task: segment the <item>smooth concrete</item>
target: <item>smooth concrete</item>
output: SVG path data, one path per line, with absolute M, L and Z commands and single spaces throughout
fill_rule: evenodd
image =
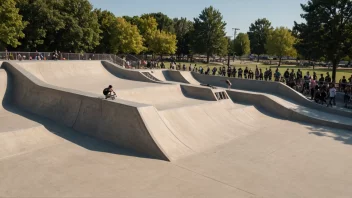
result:
M 144 107 L 148 106 L 146 105 L 121 100 L 119 101 L 111 101 L 103 100 L 96 95 L 57 87 L 47 84 L 43 82 L 24 69 L 13 62 L 12 63 L 4 62 L 2 66 L 13 76 L 14 84 L 13 99 L 13 103 L 17 106 L 37 115 L 45 117 L 78 131 L 84 133 L 109 141 L 121 146 L 139 151 L 161 159 L 169 160 L 167 156 L 157 144 L 146 127 L 140 114 L 138 108 Z M 149 108 L 150 111 L 156 111 L 155 108 Z
M 113 144 L 82 135 L 71 128 L 65 127 L 45 118 L 13 110 L 6 106 L 3 111 L 20 118 L 14 122 L 17 128 L 33 128 L 28 134 L 22 131 L 8 133 L 4 127 L 0 149 L 3 153 L 0 158 L 0 197 L 161 197 L 234 197 L 257 198 L 267 197 L 274 198 L 290 198 L 305 197 L 314 198 L 349 197 L 352 193 L 350 186 L 352 182 L 351 157 L 352 134 L 348 131 L 316 125 L 306 125 L 273 117 L 265 111 L 249 106 L 236 104 L 228 100 L 217 101 L 156 111 L 152 105 L 141 105 L 137 109 L 149 132 L 152 132 L 154 138 L 165 144 L 164 153 L 172 153 L 178 151 L 180 155 L 194 153 L 168 162 L 149 158 L 143 155 L 117 147 Z M 13 87 L 9 84 L 0 87 L 0 93 L 7 93 L 4 101 L 17 101 L 7 96 L 16 96 L 19 85 L 29 88 L 26 97 L 32 100 L 36 89 L 25 84 L 16 84 L 19 74 L 10 70 L 8 65 L 7 72 L 13 77 L 8 78 L 0 71 L 0 86 L 10 81 L 15 83 Z M 159 119 L 172 125 L 173 133 L 165 133 L 167 126 L 158 124 Z M 182 140 L 184 147 L 174 147 L 169 140 L 172 136 L 176 142 Z M 119 112 L 114 106 L 124 101 L 109 102 L 107 107 Z M 50 85 L 51 89 L 70 92 L 68 90 Z M 90 94 L 72 90 L 74 94 L 86 96 Z M 28 110 L 46 107 L 33 105 Z M 28 119 L 33 123 L 34 128 L 24 120 Z M 0 117 L 0 129 L 5 124 Z M 28 139 L 31 143 L 25 143 Z
M 95 83 L 100 85 L 107 84 L 109 79 L 99 61 L 66 61 L 62 62 L 51 61 L 47 62 L 21 62 L 19 66 L 15 63 L 4 63 L 4 67 L 15 76 L 14 81 L 18 84 L 15 92 L 17 105 L 35 114 L 48 118 L 80 132 L 112 142 L 117 145 L 132 149 L 165 160 L 176 160 L 219 145 L 238 137 L 242 133 L 226 128 L 223 132 L 228 133 L 225 137 L 221 136 L 214 136 L 213 130 L 222 127 L 219 115 L 230 115 L 229 111 L 234 105 L 229 99 L 218 102 L 212 89 L 188 85 L 171 84 L 167 85 L 151 83 L 141 83 L 142 88 L 123 89 L 123 83 L 130 84 L 129 80 L 119 79 L 118 94 L 120 100 L 112 101 L 103 100 L 94 92 L 84 92 L 80 90 L 92 90 L 89 86 Z M 191 115 L 193 128 L 209 129 L 203 132 L 203 136 L 209 136 L 214 143 L 209 145 L 207 139 L 202 139 L 198 142 L 186 143 L 182 136 L 190 136 L 197 137 L 197 130 L 183 130 L 189 128 L 192 124 L 184 125 L 185 128 L 173 124 L 178 122 L 177 117 L 186 117 Z M 215 112 L 219 112 L 216 117 L 209 112 L 201 109 L 211 109 Z M 202 149 L 193 150 L 194 144 L 199 144 L 203 145 Z M 236 120 L 231 120 L 233 127 L 238 124 Z M 80 83 L 80 79 L 86 82 L 86 86 Z M 61 88 L 69 84 L 71 89 Z M 209 121 L 204 122 L 205 118 Z

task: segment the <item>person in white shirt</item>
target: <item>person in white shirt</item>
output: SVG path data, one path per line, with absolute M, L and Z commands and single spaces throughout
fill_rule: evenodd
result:
M 330 107 L 334 106 L 332 105 L 336 106 L 336 102 L 335 98 L 336 94 L 336 89 L 333 83 L 330 87 L 329 92 L 329 97 L 330 99 L 328 104 L 327 107 L 332 106 Z M 333 104 L 332 103 L 333 101 Z

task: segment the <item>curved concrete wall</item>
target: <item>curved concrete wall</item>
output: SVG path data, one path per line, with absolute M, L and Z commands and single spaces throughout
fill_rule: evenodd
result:
M 348 117 L 352 117 L 352 113 L 351 112 L 335 109 L 330 108 L 326 108 L 311 101 L 306 98 L 296 91 L 292 89 L 286 85 L 281 83 L 265 81 L 249 80 L 245 79 L 231 78 L 219 76 L 201 75 L 202 74 L 192 72 L 193 77 L 198 81 L 204 84 L 209 84 L 214 86 L 223 87 L 228 87 L 224 80 L 229 79 L 232 83 L 232 88 L 237 89 L 249 91 L 269 93 L 270 94 L 277 95 L 286 99 L 296 102 L 296 103 L 306 107 L 342 116 Z
M 234 102 L 241 103 L 250 104 L 258 107 L 276 116 L 289 120 L 307 123 L 331 127 L 348 130 L 352 130 L 352 125 L 348 125 L 343 123 L 333 122 L 328 120 L 320 119 L 308 116 L 300 113 L 288 108 L 273 100 L 265 95 L 258 93 L 259 94 L 248 92 L 244 92 L 232 90 L 226 90 L 229 96 Z
M 155 131 L 149 131 L 144 121 L 145 117 L 140 112 L 142 108 L 144 113 L 159 115 L 154 107 L 142 104 L 120 100 L 110 101 L 100 99 L 97 95 L 57 87 L 49 85 L 41 81 L 14 63 L 3 62 L 2 66 L 13 76 L 13 103 L 18 106 L 32 113 L 45 117 L 81 132 L 105 140 L 112 142 L 118 145 L 138 151 L 163 160 L 177 159 L 179 157 L 177 153 L 170 157 L 160 147 L 152 134 L 159 133 L 165 133 L 158 136 L 165 136 L 170 131 L 160 131 L 155 127 L 151 129 Z M 181 151 L 180 145 L 176 140 L 172 139 L 170 141 L 166 141 L 172 148 Z M 154 125 L 161 127 L 165 125 L 161 120 L 154 118 Z M 180 152 L 183 156 L 186 152 Z
M 122 68 L 110 62 L 106 61 L 101 61 L 103 66 L 112 74 L 118 77 L 130 80 L 134 80 L 138 81 L 156 83 L 161 83 L 148 78 L 138 71 L 134 71 Z

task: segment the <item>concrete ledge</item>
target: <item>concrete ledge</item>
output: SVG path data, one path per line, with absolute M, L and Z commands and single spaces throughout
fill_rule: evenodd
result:
M 138 71 L 136 71 L 125 69 L 112 63 L 108 61 L 101 61 L 102 65 L 106 68 L 106 70 L 117 77 L 123 78 L 124 79 L 140 81 L 145 82 L 156 83 L 160 83 L 148 78 Z
M 262 94 L 258 94 L 254 93 L 237 91 L 233 90 L 226 90 L 231 99 L 235 102 L 249 104 L 256 106 L 276 116 L 289 120 L 324 126 L 331 127 L 348 130 L 352 130 L 352 123 L 349 125 L 316 118 L 305 115 L 295 111 L 280 104 L 268 97 Z
M 189 83 L 180 73 L 180 71 L 166 70 L 164 71 L 171 81 L 173 81 L 183 83 L 189 84 Z
M 13 103 L 27 111 L 47 118 L 83 133 L 105 140 L 112 142 L 118 145 L 138 151 L 163 160 L 170 160 L 158 145 L 156 140 L 151 136 L 139 112 L 140 108 L 148 107 L 147 105 L 121 100 L 109 101 L 101 99 L 96 95 L 57 87 L 49 85 L 41 81 L 23 69 L 15 63 L 4 62 L 2 65 L 12 76 L 13 82 Z M 153 107 L 148 109 L 155 112 L 154 114 L 158 115 L 157 110 Z M 162 121 L 155 124 L 158 125 L 165 125 Z M 169 131 L 161 131 L 165 133 L 169 133 Z
M 217 100 L 212 90 L 208 88 L 199 87 L 199 86 L 186 85 L 180 84 L 181 88 L 185 96 L 187 96 L 193 98 L 204 100 L 213 101 L 217 101 Z

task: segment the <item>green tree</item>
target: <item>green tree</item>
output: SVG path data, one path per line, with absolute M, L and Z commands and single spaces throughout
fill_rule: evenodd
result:
M 279 66 L 281 65 L 281 61 L 283 56 L 296 56 L 297 54 L 294 45 L 296 41 L 296 38 L 294 37 L 289 29 L 284 27 L 279 27 L 269 31 L 269 37 L 268 35 L 266 46 L 265 46 L 268 53 L 269 54 L 278 56 L 279 60 Z
M 250 53 L 250 42 L 248 34 L 244 33 L 239 33 L 235 40 L 234 41 L 234 51 L 236 55 L 242 57 L 240 56 L 247 55 Z
M 88 0 L 59 0 L 55 1 L 47 0 L 17 0 L 19 8 L 24 20 L 29 22 L 29 24 L 24 30 L 26 37 L 23 41 L 25 50 L 57 50 L 77 52 L 87 51 L 91 51 L 99 44 L 100 36 L 99 37 L 100 32 L 98 20 L 95 12 L 92 11 L 92 6 Z
M 102 53 L 110 53 L 115 54 L 117 53 L 116 49 L 116 45 L 117 44 L 113 43 L 113 38 L 117 37 L 118 30 L 117 29 L 118 22 L 114 14 L 110 12 L 105 10 L 101 12 L 101 9 L 96 9 L 94 11 L 98 18 L 98 22 L 100 25 L 101 35 L 100 33 L 101 40 L 99 45 L 95 48 L 95 52 Z
M 223 57 L 223 56 L 227 56 L 229 52 L 229 48 L 228 50 L 229 44 L 229 38 L 227 37 L 223 37 L 220 41 L 221 47 L 220 47 L 218 52 L 216 54 Z
M 135 16 L 132 17 L 128 16 L 123 16 L 122 18 L 126 19 L 125 20 L 133 25 L 137 25 L 140 18 L 141 17 Z
M 250 49 L 252 54 L 256 54 L 257 56 L 257 60 L 259 63 L 259 56 L 267 53 L 265 47 L 265 46 L 269 31 L 270 30 L 272 29 L 271 24 L 271 22 L 265 18 L 261 19 L 258 19 L 253 23 L 250 25 L 248 34 L 250 42 Z
M 180 19 L 176 18 L 174 20 L 174 27 L 177 41 L 177 49 L 176 53 L 178 56 L 179 57 L 182 55 L 186 55 L 190 54 L 190 47 L 191 37 L 191 33 L 193 30 L 193 22 L 181 17 Z
M 18 40 L 26 35 L 21 31 L 25 28 L 26 24 L 27 23 L 22 21 L 22 17 L 19 13 L 19 10 L 20 9 L 16 8 L 16 2 L 13 0 L 2 0 L 1 4 L 0 5 L 0 49 L 8 45 L 13 46 L 11 47 L 16 47 L 21 44 Z
M 323 50 L 319 47 L 319 43 L 317 41 L 314 37 L 319 35 L 315 35 L 313 30 L 312 30 L 310 26 L 308 26 L 305 24 L 297 24 L 296 21 L 293 30 L 293 35 L 297 38 L 297 42 L 294 46 L 300 58 L 303 59 L 308 60 L 309 62 L 313 60 L 316 61 L 320 60 L 320 58 L 324 56 L 324 54 Z M 314 65 L 313 68 L 314 70 Z
M 163 54 L 175 54 L 177 46 L 175 45 L 177 44 L 176 35 L 163 31 L 156 31 L 152 38 L 149 48 L 152 52 L 161 56 L 161 59 Z
M 117 30 L 116 34 L 117 35 L 112 38 L 113 48 L 114 53 L 120 52 L 125 53 L 133 53 L 138 54 L 142 51 L 144 50 L 143 43 L 143 39 L 139 32 L 138 27 L 129 23 L 123 18 L 118 17 L 120 18 L 115 19 L 117 20 L 117 24 L 116 29 Z
M 312 45 L 322 50 L 328 61 L 331 61 L 333 68 L 332 80 L 336 83 L 336 69 L 342 57 L 351 54 L 352 48 L 352 1 L 348 0 L 342 0 L 334 1 L 322 0 L 318 1 L 314 0 L 310 0 L 305 4 L 300 4 L 304 14 L 300 15 L 306 21 L 301 24 L 296 24 L 296 28 L 299 30 L 298 34 L 301 42 L 306 43 L 314 42 Z M 297 26 L 305 26 L 310 28 L 300 28 Z
M 165 31 L 171 33 L 175 33 L 174 27 L 174 23 L 173 20 L 166 15 L 160 12 L 156 13 L 143 14 L 141 17 L 142 18 L 146 18 L 151 17 L 155 18 L 158 25 L 157 24 L 157 29 L 160 30 Z
M 207 62 L 209 63 L 210 56 L 219 52 L 221 48 L 222 41 L 225 36 L 225 28 L 226 24 L 223 20 L 222 14 L 211 6 L 204 9 L 199 16 L 199 17 L 194 19 L 194 30 L 192 36 L 192 50 L 197 53 L 203 53 L 207 55 Z
M 59 8 L 63 6 L 61 1 L 35 0 L 17 0 L 17 6 L 20 10 L 20 14 L 23 15 L 23 20 L 29 23 L 23 31 L 26 36 L 21 41 L 22 45 L 18 50 L 31 51 L 37 50 L 41 51 L 45 51 L 52 50 L 56 49 L 56 32 L 65 27 L 65 22 L 61 16 Z
M 139 20 L 137 22 L 137 26 L 140 32 L 140 33 L 144 39 L 144 45 L 146 50 L 149 50 L 149 45 L 151 44 L 153 37 L 157 31 L 157 23 L 154 17 L 146 17 L 144 18 L 139 18 Z
M 100 32 L 98 20 L 97 16 L 92 10 L 92 6 L 88 0 L 62 0 L 63 2 L 60 8 L 60 12 L 62 17 L 65 22 L 65 27 L 59 30 L 56 35 L 55 41 L 59 41 L 57 47 L 57 48 L 61 50 L 77 52 L 90 51 L 99 45 L 100 35 L 99 37 Z

